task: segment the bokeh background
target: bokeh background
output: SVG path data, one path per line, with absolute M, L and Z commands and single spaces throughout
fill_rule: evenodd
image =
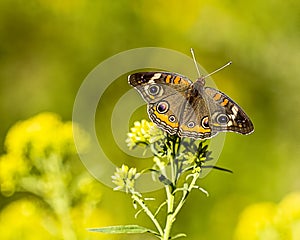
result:
M 86 171 L 76 156 L 68 126 L 72 117 L 72 109 L 76 94 L 81 84 L 90 71 L 103 60 L 118 53 L 132 48 L 153 46 L 173 49 L 189 55 L 189 49 L 193 47 L 199 62 L 209 73 L 230 60 L 234 63 L 213 77 L 219 88 L 238 102 L 253 120 L 256 131 L 247 137 L 232 133 L 227 134 L 224 148 L 217 165 L 234 170 L 234 175 L 214 170 L 198 183 L 210 193 L 209 198 L 198 192 L 193 193 L 174 224 L 174 232 L 186 232 L 189 239 L 300 239 L 300 179 L 300 133 L 299 129 L 300 117 L 300 70 L 299 66 L 300 16 L 300 3 L 294 0 L 238 1 L 227 0 L 221 1 L 147 1 L 135 0 L 131 1 L 37 0 L 22 1 L 18 0 L 1 0 L 0 5 L 0 118 L 1 186 L 0 203 L 1 239 L 137 239 L 149 237 L 131 235 L 123 236 L 86 233 L 84 228 L 141 222 L 149 228 L 153 225 L 142 215 L 135 219 L 130 197 L 120 192 L 115 192 L 94 180 Z M 123 79 L 111 87 L 106 94 L 112 98 L 99 105 L 97 129 L 101 130 L 114 105 L 122 93 L 129 89 L 125 74 Z M 57 185 L 50 173 L 55 172 L 63 176 L 60 184 L 66 184 L 58 191 Z M 101 143 L 109 153 L 113 140 L 111 133 L 107 132 L 107 140 Z M 40 166 L 39 160 L 54 160 L 59 166 L 55 171 L 52 164 Z M 29 170 L 20 163 L 22 159 L 39 165 Z M 28 136 L 28 128 L 38 126 L 44 131 L 37 131 L 35 136 Z M 22 182 L 21 186 L 13 186 L 25 171 L 27 180 Z M 163 191 L 152 193 L 157 199 L 163 199 Z M 49 188 L 32 188 L 38 182 Z M 124 161 L 128 162 L 129 156 L 124 155 Z M 123 158 L 115 159 L 122 164 Z M 22 125 L 15 123 L 26 120 Z M 25 144 L 27 155 L 23 152 Z M 65 206 L 60 204 L 63 198 Z M 33 146 L 28 147 L 28 140 Z

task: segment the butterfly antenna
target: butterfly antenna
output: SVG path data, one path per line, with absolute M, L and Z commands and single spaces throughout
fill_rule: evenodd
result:
M 216 73 L 225 68 L 231 64 L 232 64 L 232 61 L 229 62 L 223 66 L 219 68 L 211 73 L 203 77 L 204 78 L 206 78 Z
M 192 49 L 191 47 L 191 52 L 195 66 L 198 73 L 199 77 L 201 77 L 201 75 L 198 67 L 194 53 L 193 47 Z

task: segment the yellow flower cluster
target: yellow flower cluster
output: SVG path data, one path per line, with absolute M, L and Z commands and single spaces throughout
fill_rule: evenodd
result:
M 130 129 L 130 131 L 127 135 L 127 137 L 126 142 L 129 149 L 132 149 L 138 145 L 142 145 L 146 146 L 150 144 L 163 138 L 164 138 L 163 131 L 162 131 L 152 122 L 146 121 L 148 120 L 142 119 L 144 120 L 134 122 L 134 126 Z
M 240 219 L 236 229 L 235 238 L 237 240 L 257 240 L 276 239 L 293 240 L 300 239 L 300 192 L 288 194 L 279 204 L 276 204 L 271 202 L 259 203 L 248 206 L 243 212 L 240 217 Z
M 28 198 L 10 202 L 7 206 L 0 211 L 1 224 L 0 229 L 0 239 L 87 239 L 86 223 L 91 220 L 90 224 L 99 222 L 99 218 L 106 222 L 108 216 L 102 217 L 98 207 L 102 196 L 98 189 L 100 184 L 87 173 L 79 173 L 76 150 L 73 138 L 73 130 L 82 135 L 82 141 L 88 144 L 87 134 L 72 122 L 63 122 L 58 115 L 51 113 L 41 113 L 27 120 L 15 124 L 9 131 L 5 140 L 5 147 L 6 153 L 0 157 L 0 181 L 2 194 L 9 196 L 19 190 L 30 193 L 37 197 Z
M 5 146 L 6 154 L 0 157 L 0 167 L 1 171 L 0 176 L 1 191 L 6 195 L 10 195 L 14 193 L 18 180 L 33 171 L 40 171 L 47 166 L 52 167 L 44 163 L 55 155 L 62 161 L 67 156 L 75 154 L 76 150 L 73 139 L 72 126 L 72 122 L 62 122 L 57 114 L 49 113 L 42 113 L 29 119 L 15 124 L 9 131 L 5 140 Z
M 38 239 L 53 240 L 58 238 L 59 234 L 56 230 L 58 227 L 57 223 L 55 220 L 55 216 L 46 211 L 41 211 L 40 207 L 28 199 L 20 199 L 10 204 L 3 209 L 0 214 L 0 218 L 3 222 L 1 220 L 0 229 L 0 239 Z
M 0 227 L 0 239 L 14 239 L 31 240 L 40 239 L 47 240 L 68 239 L 72 238 L 64 238 L 61 233 L 61 225 L 57 220 L 55 214 L 45 209 L 38 203 L 30 199 L 20 199 L 4 207 L 0 213 L 0 218 L 1 222 Z M 71 209 L 71 216 L 73 220 L 74 229 L 77 239 L 84 239 L 95 240 L 108 239 L 104 234 L 104 236 L 94 235 L 87 232 L 86 229 L 92 226 L 98 226 L 112 224 L 114 220 L 112 216 L 104 210 L 100 208 L 96 208 L 86 207 L 91 204 L 87 202 L 86 204 L 81 204 L 76 206 Z
M 137 169 L 135 168 L 130 168 L 127 166 L 123 164 L 121 168 L 117 168 L 116 171 L 112 177 L 113 181 L 113 183 L 117 185 L 118 186 L 113 189 L 116 190 L 123 190 L 127 193 L 133 193 L 134 191 L 135 185 L 135 181 L 140 175 L 140 173 L 137 173 Z
M 30 157 L 30 159 L 47 157 L 53 152 L 59 155 L 64 155 L 76 152 L 73 140 L 72 126 L 72 122 L 62 122 L 59 116 L 53 113 L 42 113 L 26 120 L 18 123 L 13 126 L 9 131 L 6 137 L 5 144 L 6 149 L 7 153 L 25 157 Z

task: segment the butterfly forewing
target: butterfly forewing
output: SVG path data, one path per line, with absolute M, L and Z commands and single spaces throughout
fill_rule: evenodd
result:
M 159 72 L 143 72 L 141 73 L 136 73 L 129 76 L 129 83 L 137 89 L 143 98 L 148 104 L 147 110 L 150 118 L 159 127 L 171 134 L 177 134 L 179 130 L 181 114 L 185 105 L 186 101 L 186 92 L 190 87 L 192 82 L 188 79 L 180 75 L 171 73 Z

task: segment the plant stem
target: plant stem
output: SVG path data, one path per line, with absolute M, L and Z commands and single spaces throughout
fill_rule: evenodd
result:
M 77 239 L 74 229 L 71 217 L 70 208 L 70 197 L 68 194 L 67 184 L 64 178 L 66 169 L 60 165 L 62 161 L 58 156 L 51 156 L 51 160 L 45 161 L 45 164 L 47 171 L 45 171 L 46 179 L 51 180 L 51 182 L 55 187 L 51 193 L 50 197 L 48 197 L 48 202 L 55 212 L 61 224 L 62 232 L 62 239 L 75 240 Z
M 177 215 L 183 206 L 186 200 L 188 195 L 190 192 L 194 187 L 199 176 L 199 172 L 193 174 L 193 178 L 187 190 L 183 192 L 182 198 L 181 199 L 174 211 L 174 197 L 175 199 L 174 193 L 171 192 L 171 187 L 167 186 L 166 187 L 167 199 L 168 209 L 166 223 L 164 231 L 163 240 L 167 240 L 170 238 L 171 230 L 173 224 L 175 220 Z
M 138 203 L 149 217 L 152 221 L 156 227 L 160 235 L 163 236 L 163 231 L 159 223 L 156 219 L 155 217 L 144 202 L 143 201 L 143 200 L 139 198 L 136 194 L 132 194 L 132 199 Z
M 173 216 L 174 202 L 175 195 L 171 192 L 171 188 L 170 186 L 166 186 L 167 200 L 167 216 L 166 223 L 164 231 L 163 240 L 168 240 L 170 236 L 171 232 L 172 225 L 175 220 Z
M 177 215 L 184 204 L 186 200 L 188 195 L 194 187 L 196 184 L 196 182 L 199 177 L 199 173 L 198 172 L 193 174 L 193 178 L 187 190 L 183 192 L 183 193 L 182 197 L 175 210 L 173 214 L 175 219 L 176 215 Z
M 176 141 L 181 138 L 176 138 L 172 140 L 171 151 L 171 153 L 169 157 L 169 161 L 171 166 L 171 179 L 173 186 L 165 186 L 167 198 L 167 216 L 166 223 L 164 231 L 163 240 L 168 240 L 170 237 L 172 226 L 175 219 L 173 216 L 174 204 L 174 200 L 175 198 L 173 188 L 176 187 L 176 184 L 178 176 L 178 167 L 176 161 L 175 163 L 177 153 L 176 152 Z M 179 149 L 180 143 L 180 141 L 178 147 L 177 151 Z

